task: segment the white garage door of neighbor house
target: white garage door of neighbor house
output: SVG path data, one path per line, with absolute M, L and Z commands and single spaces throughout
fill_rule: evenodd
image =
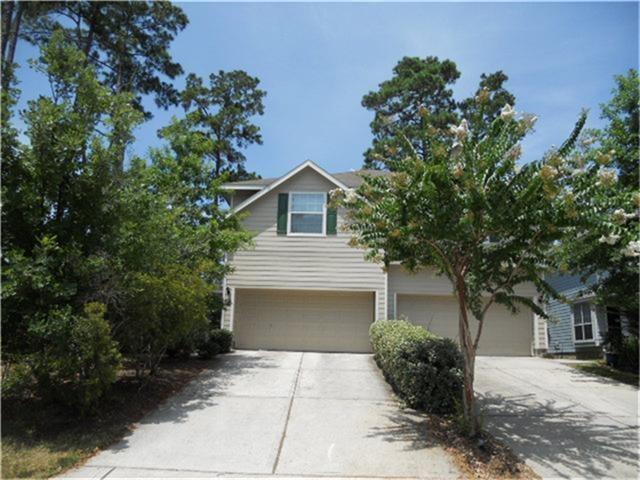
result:
M 515 315 L 511 314 L 504 306 L 496 305 L 490 308 L 485 319 L 478 350 L 479 355 L 531 355 L 531 346 L 533 338 L 533 315 L 530 309 L 522 307 L 519 313 Z M 452 297 L 419 295 L 397 295 L 397 317 L 404 315 L 412 323 L 421 325 L 440 336 L 452 338 L 457 341 L 458 337 L 458 309 L 456 300 Z M 477 321 L 471 319 L 474 336 L 476 329 Z
M 237 289 L 235 293 L 235 306 L 233 320 L 234 335 L 237 348 L 341 352 L 370 352 L 370 345 L 368 335 L 369 328 L 374 319 L 374 292 L 341 292 L 290 290 Z

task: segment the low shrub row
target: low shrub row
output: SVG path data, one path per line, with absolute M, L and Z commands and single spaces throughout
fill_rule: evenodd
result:
M 375 360 L 388 381 L 397 393 L 410 407 L 433 413 L 453 413 L 457 404 L 461 398 L 463 381 L 462 368 L 462 356 L 456 343 L 450 339 L 442 338 L 404 320 L 385 320 L 375 322 L 370 328 L 370 336 Z
M 224 329 L 213 329 L 207 336 L 198 346 L 197 349 L 198 356 L 203 359 L 209 359 L 220 353 L 228 353 L 231 349 L 233 337 L 231 331 Z

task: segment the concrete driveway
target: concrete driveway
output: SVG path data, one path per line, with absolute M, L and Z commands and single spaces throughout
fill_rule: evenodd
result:
M 581 373 L 556 360 L 522 357 L 479 357 L 477 361 L 476 389 L 480 394 L 485 411 L 485 426 L 519 453 L 536 472 L 547 478 L 638 478 L 638 389 L 614 381 Z
M 251 351 L 241 351 L 216 358 L 211 369 L 141 422 L 137 429 L 118 444 L 94 457 L 83 467 L 65 475 L 75 478 L 262 476 L 393 477 L 456 478 L 460 475 L 447 453 L 429 437 L 422 417 L 414 412 L 401 410 L 370 355 Z

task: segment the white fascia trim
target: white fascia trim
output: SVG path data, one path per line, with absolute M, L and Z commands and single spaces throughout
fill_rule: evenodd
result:
M 383 319 L 387 319 L 389 314 L 389 310 L 388 306 L 389 300 L 389 288 L 388 290 L 389 285 L 388 270 L 387 270 L 383 273 L 385 273 L 385 285 L 384 296 L 385 294 L 384 303 L 384 309 L 383 313 L 384 313 Z
M 245 186 L 247 185 L 238 186 L 231 184 L 224 184 L 219 188 L 226 190 L 234 191 L 237 190 L 249 190 L 258 191 L 264 188 L 264 186 Z
M 311 168 L 341 189 L 347 190 L 350 187 L 348 187 L 323 169 L 311 161 L 307 160 L 268 186 L 262 189 L 257 193 L 243 202 L 232 210 L 237 213 L 242 210 L 286 181 L 301 171 L 306 168 Z

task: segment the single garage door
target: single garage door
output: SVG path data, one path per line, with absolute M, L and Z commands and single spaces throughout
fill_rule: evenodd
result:
M 298 350 L 338 352 L 370 352 L 370 347 L 368 335 L 369 328 L 374 319 L 374 292 L 344 292 L 281 290 L 237 289 L 235 293 L 234 328 L 235 341 L 237 348 Z
M 531 355 L 531 346 L 533 338 L 533 318 L 531 310 L 523 307 L 518 314 L 514 315 L 501 305 L 494 305 L 487 313 L 477 353 L 484 355 Z M 406 316 L 412 323 L 421 325 L 438 335 L 458 340 L 458 307 L 455 298 L 442 296 L 410 295 L 398 294 L 397 299 L 397 316 Z M 471 318 L 472 330 L 475 334 L 477 322 Z

